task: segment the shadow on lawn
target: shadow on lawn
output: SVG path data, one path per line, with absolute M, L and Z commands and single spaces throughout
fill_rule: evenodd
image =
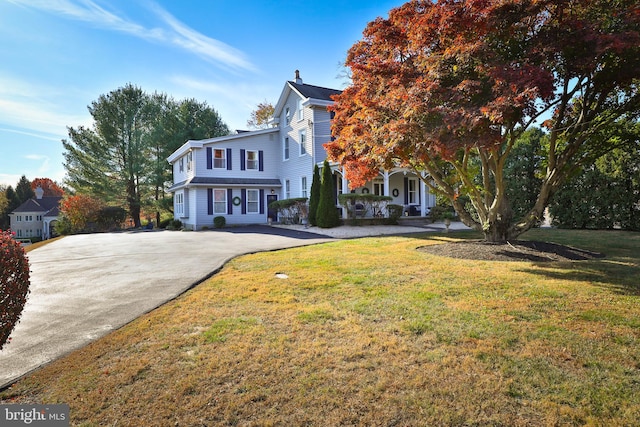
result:
M 518 270 L 523 272 L 535 275 L 543 276 L 549 279 L 557 280 L 578 281 L 583 282 L 601 287 L 619 294 L 633 296 L 640 296 L 640 284 L 638 280 L 640 276 L 640 266 L 632 260 L 608 259 L 598 260 L 572 262 L 560 262 L 551 264 L 547 263 L 536 263 L 533 268 L 529 268 Z
M 523 241 L 519 243 L 528 243 L 531 248 L 538 249 L 540 253 L 523 256 L 506 247 L 492 254 L 501 258 L 494 261 L 499 262 L 509 258 L 520 261 L 530 261 L 531 268 L 521 268 L 517 271 L 545 277 L 551 280 L 559 280 L 576 281 L 604 288 L 621 295 L 640 296 L 640 260 L 635 256 L 637 244 L 633 242 L 635 234 L 613 234 L 601 233 L 593 236 L 596 241 L 582 241 L 570 238 L 570 232 L 554 233 L 545 232 L 531 235 L 534 239 L 547 241 Z M 420 239 L 457 246 L 462 242 L 480 238 L 479 233 L 469 232 L 457 232 L 452 235 L 434 234 L 419 235 Z M 545 256 L 554 253 L 564 256 L 570 260 L 550 260 Z M 562 235 L 566 238 L 559 239 L 559 244 L 548 242 Z M 598 252 L 578 248 L 579 247 L 594 247 Z M 626 239 L 625 245 L 620 239 Z M 452 240 L 460 242 L 451 244 Z M 473 254 L 469 258 L 474 259 Z

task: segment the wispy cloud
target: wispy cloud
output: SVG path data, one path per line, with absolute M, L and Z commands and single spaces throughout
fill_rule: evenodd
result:
M 68 114 L 58 103 L 63 96 L 58 89 L 51 86 L 34 84 L 12 76 L 1 74 L 0 79 L 3 85 L 0 85 L 0 125 L 3 131 L 59 141 L 61 136 L 67 135 L 66 126 L 73 125 L 88 124 L 89 115 Z
M 162 27 L 148 28 L 143 25 L 109 11 L 92 0 L 7 0 L 12 3 L 35 8 L 63 16 L 70 19 L 86 22 L 100 28 L 129 34 L 136 37 L 162 44 L 169 44 L 196 55 L 223 68 L 238 70 L 256 71 L 256 69 L 243 52 L 221 41 L 206 36 L 181 22 L 157 4 L 149 0 L 144 3 L 160 19 Z
M 46 175 L 50 170 L 50 159 L 48 156 L 39 154 L 29 154 L 24 156 L 25 159 L 35 161 L 41 162 L 40 166 L 38 169 L 38 173 L 42 175 Z

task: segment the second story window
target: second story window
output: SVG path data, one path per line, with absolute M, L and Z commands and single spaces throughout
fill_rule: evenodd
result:
M 182 157 L 181 159 L 180 157 L 179 166 L 179 172 L 184 172 L 184 157 Z
M 306 129 L 305 131 L 304 129 L 299 131 L 300 147 L 300 156 L 302 156 L 306 154 Z
M 190 171 L 192 170 L 193 164 L 193 154 L 190 150 L 187 155 L 187 170 Z
M 288 160 L 290 155 L 289 148 L 289 138 L 287 137 L 285 137 L 283 141 L 283 158 L 284 160 Z
M 213 168 L 226 169 L 227 165 L 226 160 L 226 153 L 225 149 L 214 149 L 213 152 Z
M 297 110 L 298 120 L 303 120 L 304 118 L 304 114 L 303 103 L 301 99 L 298 99 L 297 104 Z
M 246 153 L 246 164 L 247 170 L 257 170 L 258 168 L 258 151 L 253 151 L 247 150 Z

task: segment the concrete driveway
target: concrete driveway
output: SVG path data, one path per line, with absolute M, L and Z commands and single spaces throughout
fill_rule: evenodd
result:
M 122 326 L 143 314 L 174 298 L 217 271 L 225 262 L 239 255 L 255 252 L 300 246 L 330 241 L 326 236 L 292 230 L 286 230 L 265 226 L 235 228 L 223 231 L 187 232 L 153 231 L 69 236 L 28 253 L 31 269 L 31 292 L 19 323 L 11 335 L 11 340 L 0 353 L 0 390 L 22 376 Z

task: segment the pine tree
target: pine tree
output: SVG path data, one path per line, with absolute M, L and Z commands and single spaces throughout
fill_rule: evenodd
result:
M 321 186 L 321 179 L 318 167 L 316 163 L 314 170 L 311 188 L 310 192 L 309 209 L 309 220 L 310 224 L 314 226 L 317 225 L 317 214 L 318 206 L 320 198 Z
M 325 160 L 323 167 L 322 178 L 322 182 L 320 190 L 320 196 L 316 216 L 317 225 L 322 228 L 331 228 L 339 225 L 339 218 L 334 199 L 333 190 L 333 178 L 328 161 Z

